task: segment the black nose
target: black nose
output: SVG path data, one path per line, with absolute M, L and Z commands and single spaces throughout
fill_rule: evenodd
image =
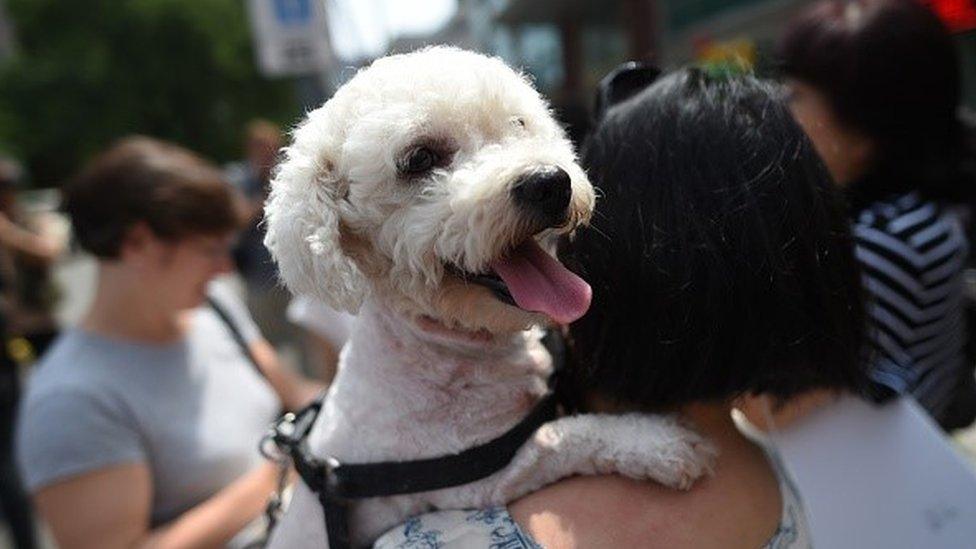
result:
M 511 190 L 512 199 L 518 206 L 535 216 L 548 227 L 560 225 L 565 221 L 572 193 L 570 177 L 567 172 L 557 166 L 546 166 L 534 170 L 518 179 Z

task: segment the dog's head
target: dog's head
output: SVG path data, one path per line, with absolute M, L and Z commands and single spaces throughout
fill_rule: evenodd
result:
M 409 315 L 430 317 L 446 325 L 493 332 L 515 329 L 550 318 L 565 323 L 582 315 L 590 303 L 589 287 L 550 256 L 556 237 L 589 220 L 595 195 L 561 127 L 554 121 L 546 103 L 527 81 L 499 60 L 452 48 L 439 47 L 380 59 L 356 75 L 298 127 L 275 176 L 266 210 L 267 244 L 278 263 L 283 280 L 294 293 L 315 295 L 336 307 L 355 312 L 368 293 Z

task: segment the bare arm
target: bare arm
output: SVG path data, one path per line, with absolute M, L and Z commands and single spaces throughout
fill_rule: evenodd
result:
M 324 384 L 306 378 L 281 363 L 273 346 L 262 338 L 249 343 L 249 349 L 287 410 L 298 410 L 306 405 L 325 389 Z
M 60 547 L 64 549 L 117 549 L 134 547 L 161 548 L 198 548 L 222 546 L 262 512 L 268 497 L 275 487 L 276 471 L 272 464 L 264 464 L 242 476 L 207 500 L 186 512 L 172 522 L 153 530 L 149 528 L 152 493 L 152 479 L 146 464 L 130 464 L 112 467 L 66 480 L 41 489 L 33 495 L 39 511 L 49 525 Z
M 707 542 L 713 536 L 695 524 L 698 512 L 687 510 L 688 493 L 675 492 L 663 487 L 614 476 L 583 476 L 566 480 L 534 493 L 509 505 L 510 515 L 534 541 L 548 549 L 570 549 L 594 547 L 642 547 L 648 549 L 690 547 L 736 547 L 732 539 L 725 540 L 725 545 Z
M 538 491 L 509 505 L 509 511 L 513 519 L 535 542 L 548 549 L 570 549 L 596 547 L 640 547 L 648 549 L 749 549 L 763 546 L 776 531 L 781 513 L 774 478 L 771 485 L 763 488 L 737 483 L 730 487 L 726 481 L 713 477 L 700 482 L 688 492 L 675 491 L 659 485 L 613 476 L 582 476 L 565 480 Z
M 62 243 L 51 234 L 38 234 L 22 227 L 13 222 L 7 215 L 0 213 L 0 244 L 20 254 L 37 263 L 46 264 L 53 262 L 62 251 Z

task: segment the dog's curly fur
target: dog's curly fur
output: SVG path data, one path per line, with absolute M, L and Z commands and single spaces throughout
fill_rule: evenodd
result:
M 337 91 L 336 95 L 298 127 L 274 181 L 267 209 L 267 244 L 274 253 L 285 282 L 294 293 L 315 295 L 339 309 L 356 312 L 368 293 L 381 292 L 415 314 L 428 314 L 470 329 L 500 327 L 488 324 L 489 315 L 469 315 L 475 305 L 459 303 L 444 280 L 445 262 L 474 273 L 485 269 L 489 262 L 534 232 L 527 218 L 511 206 L 508 190 L 517 177 L 539 166 L 559 166 L 570 174 L 573 193 L 564 232 L 589 219 L 595 195 L 562 129 L 551 116 L 545 102 L 529 83 L 499 60 L 449 48 L 433 48 L 417 53 L 379 59 Z M 405 153 L 418 145 L 437 147 L 450 162 L 421 180 L 405 179 L 397 168 Z M 510 310 L 483 292 L 480 308 L 503 311 L 522 328 L 541 319 Z
M 483 287 L 465 282 L 456 270 L 478 273 L 526 239 L 535 238 L 551 251 L 554 238 L 586 222 L 594 209 L 594 192 L 562 128 L 554 120 L 545 101 L 524 78 L 496 59 L 444 46 L 381 59 L 359 73 L 298 127 L 275 176 L 266 209 L 268 246 L 277 260 L 283 280 L 294 293 L 315 295 L 337 308 L 361 313 L 310 441 L 313 451 L 351 462 L 413 459 L 458 452 L 498 436 L 520 420 L 545 391 L 551 361 L 538 339 L 545 316 L 504 303 Z M 433 508 L 469 508 L 507 501 L 536 487 L 574 473 L 617 472 L 685 487 L 709 467 L 710 449 L 698 436 L 667 418 L 647 416 L 581 416 L 559 419 L 540 430 L 509 468 L 477 483 L 429 493 L 369 500 L 353 505 L 352 535 L 356 544 L 372 542 L 382 531 L 414 514 Z M 512 203 L 511 188 L 520 177 L 542 167 L 558 167 L 570 176 L 571 196 L 564 224 L 542 228 Z M 322 546 L 326 538 L 317 501 L 302 485 L 271 543 L 277 547 Z M 407 158 L 421 146 L 437 154 L 434 167 L 414 176 L 403 170 Z

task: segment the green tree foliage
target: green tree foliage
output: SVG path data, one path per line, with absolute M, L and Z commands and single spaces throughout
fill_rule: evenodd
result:
M 0 148 L 25 160 L 35 185 L 54 185 L 70 175 L 93 153 L 124 134 L 141 133 L 175 141 L 221 162 L 240 155 L 242 128 L 250 118 L 260 116 L 288 124 L 298 113 L 293 82 L 267 80 L 257 73 L 243 0 L 6 0 L 7 11 L 13 21 L 17 39 L 16 53 L 0 70 Z

